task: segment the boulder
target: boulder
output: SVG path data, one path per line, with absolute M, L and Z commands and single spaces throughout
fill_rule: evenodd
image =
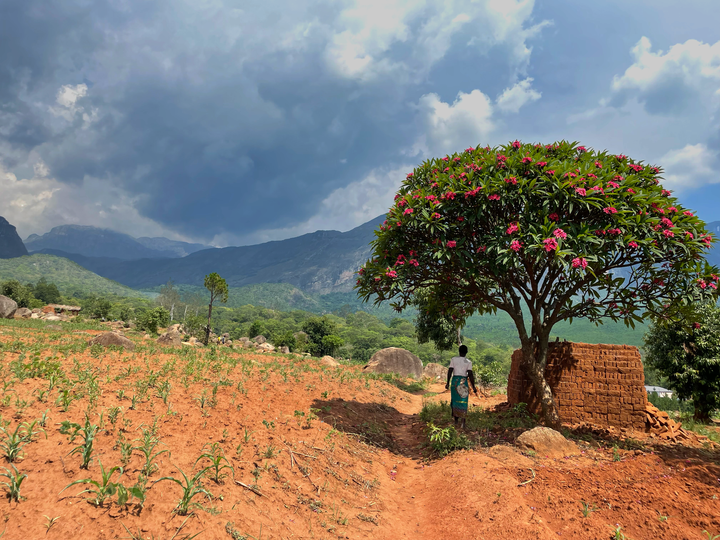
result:
M 524 451 L 532 451 L 539 457 L 561 458 L 567 456 L 581 454 L 576 444 L 568 440 L 560 433 L 548 427 L 537 427 L 523 433 L 517 438 L 516 443 L 519 448 Z
M 281 346 L 279 350 L 282 354 L 289 354 L 290 352 L 290 350 L 288 346 Z
M 260 344 L 256 345 L 256 349 L 261 351 L 272 352 L 276 349 L 275 348 L 274 346 L 268 343 L 265 342 Z
M 31 316 L 32 319 L 40 319 L 41 317 L 41 315 L 33 312 Z
M 428 363 L 423 370 L 423 378 L 429 378 L 433 380 L 439 380 L 444 382 L 447 378 L 448 368 L 436 363 Z
M 332 356 L 326 355 L 321 358 L 320 361 L 321 364 L 331 367 L 336 367 L 340 365 Z
M 32 312 L 30 309 L 22 307 L 23 308 L 18 308 L 16 312 L 14 314 L 14 318 L 17 319 L 26 319 L 31 317 L 32 316 Z
M 63 320 L 60 316 L 56 315 L 47 315 L 43 317 L 42 316 L 43 320 L 52 321 L 59 321 Z
M 182 338 L 180 333 L 176 330 L 171 330 L 164 333 L 157 338 L 157 343 L 164 346 L 179 346 L 182 342 Z
M 13 317 L 18 308 L 18 306 L 16 302 L 10 298 L 0 295 L 0 318 L 5 318 L 9 319 Z
M 123 347 L 127 350 L 132 351 L 135 349 L 135 344 L 129 339 L 114 332 L 106 332 L 99 335 L 88 341 L 89 346 L 97 344 L 107 347 L 108 346 L 118 346 Z
M 416 356 L 405 349 L 393 347 L 389 347 L 381 350 L 375 353 L 363 370 L 367 372 L 384 373 L 395 373 L 404 377 L 411 377 L 417 379 L 421 379 L 423 372 L 422 361 Z
M 262 344 L 266 343 L 267 339 L 263 336 L 261 335 L 259 335 L 254 338 L 251 340 L 257 344 Z
M 58 325 L 52 324 L 50 324 L 45 326 L 45 329 L 50 330 L 55 330 L 57 331 L 62 330 L 62 327 Z
M 54 307 L 50 305 L 47 305 L 43 307 L 41 311 L 43 313 L 49 314 L 53 314 L 55 313 L 55 309 Z

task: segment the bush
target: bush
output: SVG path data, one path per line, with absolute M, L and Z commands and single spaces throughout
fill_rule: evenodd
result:
M 170 321 L 170 315 L 167 309 L 160 307 L 156 307 L 156 308 L 148 310 L 138 315 L 136 322 L 138 329 L 146 331 L 152 334 L 158 334 L 158 327 L 165 327 L 169 325 Z
M 35 298 L 30 287 L 23 285 L 18 280 L 11 280 L 4 282 L 0 288 L 0 294 L 12 299 L 18 304 L 18 307 L 31 308 L 33 307 L 33 302 Z

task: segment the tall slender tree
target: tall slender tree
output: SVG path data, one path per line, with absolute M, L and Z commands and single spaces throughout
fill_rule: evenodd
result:
M 211 330 L 211 320 L 213 304 L 216 299 L 222 303 L 226 303 L 229 295 L 228 286 L 225 280 L 216 273 L 212 273 L 205 276 L 204 283 L 205 288 L 210 292 L 210 300 L 208 308 L 208 321 L 206 329 L 204 344 L 208 346 Z

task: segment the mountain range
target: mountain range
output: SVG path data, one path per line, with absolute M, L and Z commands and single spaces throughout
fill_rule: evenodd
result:
M 88 256 L 69 244 L 70 236 L 53 235 L 62 242 L 45 242 L 44 248 L 34 249 L 40 245 L 33 241 L 29 247 L 35 253 L 49 254 L 67 258 L 99 275 L 133 288 L 150 288 L 166 283 L 170 278 L 179 284 L 202 285 L 205 275 L 217 271 L 232 288 L 261 283 L 287 283 L 309 293 L 319 294 L 350 291 L 355 283 L 354 273 L 367 259 L 370 253 L 370 243 L 374 237 L 374 231 L 385 217 L 381 216 L 347 232 L 320 231 L 289 239 L 242 247 L 212 248 L 194 252 L 182 258 L 138 258 L 128 261 L 116 256 Z M 96 243 L 101 236 L 94 233 L 92 239 Z M 74 237 L 78 236 L 79 228 L 73 228 Z M 90 242 L 82 244 L 87 253 Z M 109 246 L 103 253 L 113 253 Z M 95 252 L 101 252 L 99 244 Z
M 40 235 L 32 234 L 24 242 L 25 246 L 29 252 L 40 252 L 45 249 L 56 250 L 91 257 L 109 257 L 125 260 L 131 260 L 145 258 L 179 258 L 198 251 L 211 248 L 207 245 L 170 240 L 162 237 L 147 237 L 135 238 L 129 235 L 112 230 L 88 226 L 72 225 L 64 225 L 52 228 L 50 232 Z

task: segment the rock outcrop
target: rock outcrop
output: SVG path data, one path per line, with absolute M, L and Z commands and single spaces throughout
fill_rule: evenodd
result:
M 28 255 L 28 252 L 23 242 L 17 233 L 16 228 L 12 225 L 4 218 L 0 216 L 0 259 L 13 258 Z
M 30 309 L 23 307 L 19 308 L 18 308 L 14 314 L 14 318 L 19 319 L 24 319 L 31 318 L 32 314 L 32 312 Z
M 411 377 L 419 380 L 423 374 L 423 368 L 422 361 L 416 356 L 405 349 L 393 347 L 389 347 L 381 350 L 375 353 L 362 371 L 380 373 L 395 373 L 404 377 Z
M 521 450 L 534 452 L 539 457 L 561 458 L 567 456 L 580 454 L 578 447 L 573 442 L 569 441 L 560 433 L 548 427 L 537 427 L 523 433 L 517 438 L 516 443 Z
M 448 368 L 436 363 L 428 363 L 423 370 L 423 377 L 444 382 L 446 381 L 447 377 Z
M 127 350 L 132 351 L 135 349 L 135 344 L 129 339 L 114 332 L 105 332 L 88 341 L 88 345 L 93 345 L 98 344 L 106 347 L 109 346 L 116 346 L 123 347 Z
M 16 302 L 10 298 L 0 295 L 0 318 L 6 318 L 8 319 L 13 317 L 18 308 L 18 306 Z
M 180 346 L 182 343 L 182 337 L 180 333 L 175 329 L 171 329 L 158 337 L 157 343 L 164 346 Z
M 336 367 L 340 365 L 332 356 L 328 355 L 324 356 L 320 359 L 320 363 L 329 367 Z

